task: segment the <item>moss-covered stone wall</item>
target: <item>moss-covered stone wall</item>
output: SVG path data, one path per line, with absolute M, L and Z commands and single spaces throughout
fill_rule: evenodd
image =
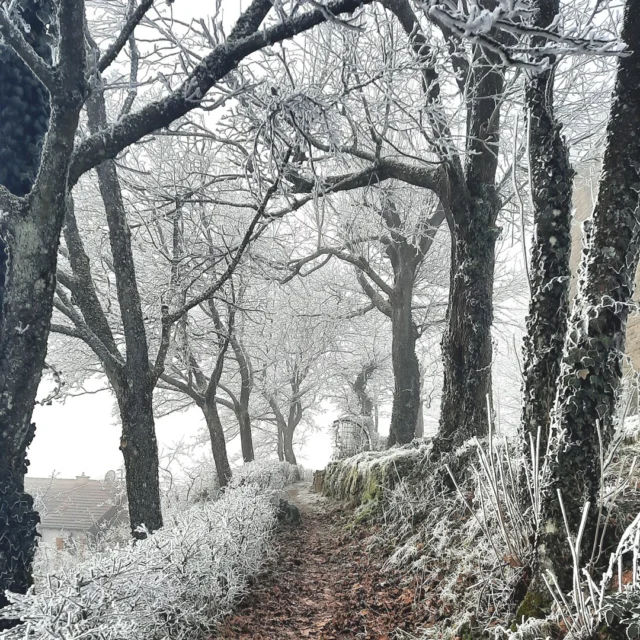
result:
M 356 507 L 379 499 L 385 491 L 392 489 L 400 479 L 405 478 L 417 472 L 426 464 L 430 445 L 422 441 L 416 441 L 408 445 L 384 451 L 368 451 L 349 458 L 331 463 L 326 468 L 321 482 L 316 483 L 317 490 L 326 496 L 347 501 Z

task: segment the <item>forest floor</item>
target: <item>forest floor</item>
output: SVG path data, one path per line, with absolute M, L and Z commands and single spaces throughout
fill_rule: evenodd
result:
M 331 640 L 353 639 L 372 640 L 390 640 L 398 629 L 413 631 L 423 620 L 418 619 L 420 607 L 415 607 L 416 588 L 396 573 L 383 569 L 384 558 L 378 553 L 367 553 L 367 540 L 372 530 L 365 527 L 347 527 L 348 512 L 344 506 L 312 493 L 306 483 L 298 483 L 289 488 L 289 500 L 299 508 L 303 520 L 299 526 L 282 526 L 276 536 L 274 556 L 233 615 L 218 628 L 217 638 L 267 640 L 309 638 Z

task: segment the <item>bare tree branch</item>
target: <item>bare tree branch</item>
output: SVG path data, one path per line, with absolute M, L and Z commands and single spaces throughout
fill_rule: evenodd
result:
M 243 255 L 251 241 L 256 227 L 258 223 L 264 216 L 267 205 L 277 190 L 280 178 L 278 178 L 267 191 L 243 238 L 241 243 L 229 264 L 226 270 L 217 281 L 203 292 L 186 303 L 179 309 L 164 316 L 163 323 L 173 323 L 190 310 L 212 297 L 225 283 L 233 274 Z
M 205 397 L 190 385 L 164 372 L 160 374 L 159 379 L 165 382 L 192 399 L 199 407 L 203 405 Z
M 312 28 L 326 21 L 327 13 L 333 15 L 354 11 L 362 5 L 368 4 L 374 0 L 334 0 L 326 5 L 323 10 L 312 10 L 291 18 L 287 18 L 273 27 L 246 36 L 246 31 L 254 27 L 256 22 L 266 9 L 266 0 L 256 0 L 238 22 L 238 39 L 230 37 L 228 42 L 218 46 L 196 66 L 179 88 L 163 99 L 153 102 L 137 112 L 126 116 L 116 125 L 91 136 L 79 145 L 74 155 L 69 177 L 69 185 L 74 185 L 82 174 L 105 160 L 114 158 L 120 151 L 156 130 L 165 127 L 198 106 L 211 87 L 236 67 L 240 61 L 252 53 Z M 256 11 L 255 15 L 246 16 L 249 11 Z
M 97 65 L 98 72 L 102 73 L 113 63 L 118 55 L 129 39 L 135 29 L 155 0 L 143 0 L 139 6 L 135 10 L 128 18 L 119 35 L 100 59 Z
M 367 260 L 362 256 L 357 256 L 347 253 L 341 249 L 325 248 L 321 248 L 312 254 L 295 262 L 291 265 L 293 268 L 292 273 L 282 280 L 283 284 L 288 282 L 296 276 L 304 265 L 317 259 L 318 257 L 327 255 L 335 257 L 343 261 L 353 265 L 359 270 L 367 275 L 386 295 L 390 296 L 393 292 L 393 288 L 382 279 L 372 268 Z
M 367 280 L 363 272 L 357 269 L 356 275 L 359 283 L 364 292 L 379 311 L 391 319 L 392 315 L 392 308 L 390 302 L 382 297 L 370 284 Z

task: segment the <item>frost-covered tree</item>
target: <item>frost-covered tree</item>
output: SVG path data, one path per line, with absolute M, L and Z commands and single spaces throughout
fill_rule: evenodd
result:
M 621 36 L 629 52 L 619 59 L 612 104 L 607 127 L 606 144 L 597 200 L 586 236 L 579 273 L 578 291 L 565 337 L 552 430 L 551 454 L 549 464 L 549 494 L 545 504 L 541 562 L 554 570 L 565 587 L 572 584 L 567 562 L 569 554 L 564 541 L 564 516 L 572 532 L 578 532 L 585 503 L 589 503 L 583 544 L 590 554 L 594 547 L 599 524 L 599 513 L 601 466 L 613 437 L 616 425 L 616 404 L 619 393 L 627 324 L 640 252 L 639 196 L 640 136 L 628 123 L 640 121 L 640 2 L 628 0 L 625 6 Z M 564 515 L 557 498 L 557 491 L 561 494 L 564 505 Z
M 303 41 L 298 49 L 289 49 L 263 63 L 281 78 L 277 91 L 259 93 L 247 109 L 253 114 L 253 127 L 260 128 L 279 145 L 286 141 L 295 151 L 290 180 L 292 190 L 309 191 L 326 198 L 339 191 L 368 188 L 385 181 L 397 181 L 425 191 L 424 202 L 433 201 L 440 206 L 422 208 L 422 223 L 425 230 L 431 215 L 447 221 L 452 239 L 449 308 L 442 348 L 444 359 L 444 381 L 438 451 L 450 450 L 472 435 L 486 433 L 492 357 L 491 328 L 493 317 L 492 299 L 496 241 L 498 237 L 497 219 L 501 206 L 498 192 L 508 166 L 500 166 L 500 115 L 517 74 L 508 70 L 497 51 L 477 43 L 467 44 L 454 22 L 440 19 L 441 5 L 428 4 L 416 14 L 410 2 L 395 0 L 367 9 L 364 30 L 344 32 L 322 30 Z M 397 411 L 394 432 L 400 428 L 402 443 L 411 438 L 417 417 L 419 385 L 415 357 L 398 357 L 398 372 L 406 372 L 405 384 L 398 388 L 412 390 L 398 407 L 406 406 L 407 414 Z M 298 60 L 312 58 L 313 76 L 299 71 Z M 414 341 L 407 321 L 404 332 Z
M 345 198 L 331 205 L 339 209 L 337 224 L 333 228 L 325 222 L 326 228 L 318 230 L 319 246 L 307 256 L 289 262 L 294 274 L 300 274 L 302 269 L 312 269 L 332 258 L 340 260 L 353 267 L 358 284 L 369 301 L 370 306 L 390 319 L 391 323 L 394 390 L 388 445 L 404 444 L 413 440 L 420 412 L 421 398 L 420 369 L 416 349 L 416 343 L 428 327 L 436 326 L 441 319 L 439 298 L 446 290 L 446 277 L 441 284 L 434 275 L 442 271 L 437 266 L 443 262 L 443 251 L 432 250 L 437 232 L 444 219 L 444 211 L 434 202 L 425 204 L 420 197 L 425 195 L 414 189 L 400 189 L 373 189 L 362 204 L 350 205 Z M 353 215 L 348 211 L 355 208 Z
M 289 16 L 281 12 L 263 29 L 258 30 L 274 5 L 268 0 L 254 0 L 242 14 L 227 39 L 219 32 L 217 42 L 207 42 L 202 55 L 189 71 L 178 75 L 177 88 L 165 83 L 159 98 L 151 95 L 144 106 L 123 116 L 117 123 L 76 142 L 80 115 L 97 73 L 104 73 L 116 59 L 153 1 L 145 0 L 123 19 L 121 28 L 115 29 L 98 56 L 87 57 L 85 43 L 85 8 L 83 0 L 59 0 L 49 21 L 55 44 L 56 58 L 49 62 L 44 51 L 32 45 L 25 36 L 22 2 L 1 3 L 0 12 L 0 37 L 18 55 L 49 93 L 51 116 L 36 177 L 29 194 L 15 193 L 5 186 L 0 189 L 0 207 L 3 212 L 3 231 L 8 257 L 5 268 L 0 335 L 0 413 L 2 492 L 22 487 L 25 453 L 32 436 L 31 416 L 44 361 L 54 294 L 58 246 L 71 189 L 86 172 L 111 159 L 148 134 L 162 128 L 205 103 L 208 92 L 246 57 L 265 47 L 293 36 L 343 13 L 354 11 L 362 2 L 351 0 L 339 0 Z M 19 574 L 28 575 L 33 532 L 26 532 L 22 542 L 25 551 L 3 554 L 0 560 L 0 576 L 9 585 Z M 160 68 L 157 77 L 160 85 L 165 77 Z M 24 589 L 24 580 L 20 577 L 16 587 Z M 22 117 L 32 116 L 24 109 Z

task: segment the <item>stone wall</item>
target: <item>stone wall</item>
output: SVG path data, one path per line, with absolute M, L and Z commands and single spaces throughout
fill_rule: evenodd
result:
M 381 451 L 369 451 L 341 460 L 330 463 L 321 476 L 314 478 L 315 490 L 329 497 L 347 501 L 354 507 L 369 505 L 378 501 L 385 491 L 391 490 L 402 478 L 407 478 L 428 464 L 428 453 L 430 446 L 426 441 L 417 440 L 405 446 Z

